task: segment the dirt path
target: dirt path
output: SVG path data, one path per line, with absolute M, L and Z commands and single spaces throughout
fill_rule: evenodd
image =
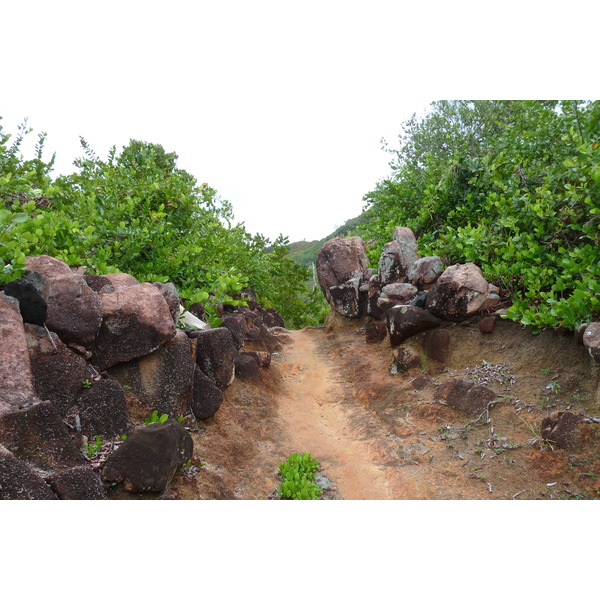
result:
M 342 404 L 346 391 L 341 383 L 336 381 L 334 369 L 326 355 L 318 353 L 315 339 L 322 332 L 308 329 L 292 332 L 293 345 L 288 346 L 278 362 L 285 382 L 284 393 L 280 399 L 279 417 L 283 426 L 285 441 L 282 448 L 289 454 L 296 452 L 309 452 L 319 460 L 324 471 L 335 483 L 336 488 L 345 499 L 388 499 L 392 497 L 383 469 L 371 460 L 372 449 L 367 441 L 360 439 L 355 430 L 347 407 Z
M 168 497 L 185 499 L 268 499 L 278 486 L 277 467 L 293 452 L 309 452 L 319 463 L 335 489 L 325 497 L 349 499 L 539 499 L 596 498 L 600 493 L 596 472 L 600 472 L 600 426 L 589 427 L 589 448 L 551 451 L 538 443 L 530 445 L 532 433 L 527 423 L 539 429 L 541 420 L 552 411 L 569 409 L 591 415 L 600 411 L 598 373 L 590 373 L 584 348 L 573 346 L 570 340 L 553 333 L 536 337 L 508 322 L 497 324 L 494 334 L 483 336 L 475 325 L 448 325 L 451 340 L 449 354 L 444 364 L 429 359 L 408 372 L 390 373 L 392 354 L 389 342 L 366 344 L 359 324 L 345 324 L 332 331 L 313 329 L 286 332 L 283 337 L 292 339 L 272 356 L 271 366 L 249 381 L 236 379 L 226 392 L 220 411 L 193 430 L 194 448 L 193 472 L 178 476 Z M 458 411 L 435 398 L 436 389 L 450 378 L 481 376 L 482 365 L 506 368 L 514 377 L 510 384 L 491 378 L 488 383 L 497 394 L 499 402 L 489 414 L 489 422 Z M 410 341 L 414 350 L 422 353 L 423 333 Z

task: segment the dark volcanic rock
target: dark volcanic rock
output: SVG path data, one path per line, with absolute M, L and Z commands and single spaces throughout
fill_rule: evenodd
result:
M 441 259 L 437 256 L 428 256 L 416 260 L 408 270 L 407 277 L 408 281 L 421 290 L 427 290 L 435 283 L 443 271 L 444 267 Z
M 100 500 L 107 499 L 106 492 L 98 474 L 93 471 L 88 465 L 70 468 L 52 475 L 48 478 L 48 482 L 56 495 L 62 500 Z
M 27 274 L 21 278 L 11 281 L 4 286 L 4 293 L 19 300 L 19 309 L 24 322 L 39 325 L 43 325 L 47 318 L 47 304 L 41 293 L 43 282 L 42 278 L 37 274 L 30 273 L 28 278 Z M 40 279 L 39 283 L 34 282 L 35 274 Z
M 222 326 L 230 331 L 231 335 L 236 347 L 238 350 L 242 348 L 246 339 L 246 336 L 248 332 L 248 326 L 247 319 L 241 314 L 226 314 L 222 320 Z
M 365 335 L 366 343 L 376 343 L 384 340 L 387 334 L 387 329 L 385 321 L 374 321 L 367 324 L 365 328 Z
M 64 423 L 55 408 L 48 402 L 41 402 L 22 409 L 8 410 L 0 414 L 0 442 L 19 459 L 25 462 L 30 466 L 49 472 L 62 470 L 66 468 L 85 464 L 85 459 L 73 442 Z
M 434 398 L 437 401 L 445 401 L 447 405 L 477 417 L 487 409 L 489 404 L 497 398 L 496 392 L 484 386 L 476 385 L 475 382 L 463 379 L 450 379 L 437 389 Z
M 77 401 L 81 423 L 81 429 L 84 435 L 91 437 L 97 435 L 104 437 L 114 437 L 128 432 L 130 428 L 124 390 L 118 382 L 108 379 L 99 379 L 94 381 L 91 387 L 82 390 Z
M 450 334 L 448 330 L 444 329 L 437 329 L 435 330 L 429 331 L 424 335 L 423 344 L 424 349 L 428 357 L 439 362 L 445 363 L 448 359 L 450 346 Z
M 94 349 L 92 362 L 100 372 L 117 364 L 148 354 L 175 337 L 177 330 L 167 304 L 161 292 L 151 284 L 145 283 L 116 288 L 114 292 L 101 294 L 103 318 Z
M 176 324 L 181 302 L 176 287 L 172 282 L 163 283 L 159 282 L 156 282 L 152 284 L 160 291 L 168 305 L 171 316 Z
M 244 351 L 240 354 L 247 355 L 253 357 L 261 368 L 266 368 L 270 366 L 271 362 L 271 355 L 269 352 L 255 351 Z
M 252 356 L 245 354 L 237 355 L 234 360 L 236 376 L 243 380 L 252 379 L 258 376 L 259 372 L 259 366 L 257 360 Z
M 103 482 L 122 483 L 125 490 L 131 493 L 154 492 L 164 491 L 178 469 L 184 465 L 192 458 L 193 442 L 189 433 L 176 420 L 170 419 L 163 423 L 154 423 L 138 428 L 132 432 L 121 446 L 109 456 L 103 468 L 102 475 Z
M 493 332 L 495 326 L 496 318 L 495 316 L 489 316 L 480 320 L 478 324 L 479 331 L 484 334 L 489 334 Z
M 61 416 L 65 417 L 69 409 L 75 402 L 83 383 L 88 377 L 88 367 L 85 360 L 70 350 L 65 345 L 55 333 L 48 333 L 45 328 L 30 324 L 26 324 L 25 329 L 35 390 L 40 399 L 51 402 Z
M 17 458 L 0 443 L 0 500 L 56 500 L 57 497 L 42 477 L 34 472 L 34 470 L 22 461 Z
M 561 449 L 572 450 L 578 450 L 582 449 L 589 434 L 589 427 L 585 422 L 583 416 L 569 411 L 557 411 L 542 420 L 541 427 L 541 434 L 543 438 Z
M 410 304 L 416 296 L 418 292 L 417 288 L 411 284 L 407 283 L 395 283 L 386 285 L 382 289 L 377 304 L 382 311 L 386 311 L 393 306 Z
M 196 365 L 194 373 L 194 383 L 192 405 L 192 411 L 197 420 L 202 420 L 211 417 L 217 412 L 221 405 L 223 398 L 223 392 L 209 377 L 204 374 L 200 368 Z
M 107 286 L 114 287 L 112 284 L 110 279 L 106 277 L 92 274 L 84 274 L 83 277 L 87 284 L 94 292 L 99 293 Z
M 401 227 L 396 227 L 394 233 L 394 239 L 384 246 L 379 262 L 378 269 L 382 284 L 386 285 L 392 283 L 401 283 L 406 281 L 407 274 L 415 262 L 420 258 L 416 241 L 414 234 L 409 228 Z
M 368 262 L 364 241 L 359 237 L 344 238 L 336 237 L 326 242 L 319 251 L 316 260 L 316 268 L 319 284 L 328 302 L 331 302 L 330 288 L 341 285 L 365 272 Z
M 330 286 L 329 291 L 330 305 L 339 313 L 344 316 L 350 318 L 357 318 L 366 313 L 366 302 L 362 302 L 362 296 L 360 288 L 362 281 L 362 276 L 358 276 L 346 282 L 336 286 Z
M 196 358 L 196 362 L 203 372 L 215 383 L 220 387 L 224 388 L 231 384 L 235 376 L 234 363 L 234 359 L 237 355 L 237 351 L 230 331 L 223 327 L 202 331 L 194 332 L 189 335 L 197 340 Z
M 192 396 L 194 365 L 190 340 L 183 331 L 177 330 L 174 338 L 147 355 L 115 366 L 108 370 L 108 375 L 124 386 L 128 387 L 139 403 L 147 408 L 149 413 L 156 409 L 160 414 L 166 413 L 173 417 L 178 417 L 189 413 L 191 408 Z
M 397 347 L 392 351 L 393 363 L 399 372 L 405 372 L 411 369 L 422 367 L 422 360 L 420 355 L 412 349 L 408 347 Z
M 409 306 L 401 305 L 390 308 L 386 314 L 386 321 L 392 347 L 397 346 L 410 337 L 424 331 L 437 327 L 441 323 L 438 319 L 425 310 L 414 306 Z
M 384 246 L 381 253 L 378 265 L 378 273 L 383 285 L 387 285 L 391 283 L 400 282 L 404 282 L 406 278 L 406 265 L 401 262 L 401 251 L 399 243 L 395 241 L 391 241 Z
M 367 314 L 378 320 L 384 316 L 384 312 L 378 305 L 378 301 L 383 287 L 379 275 L 372 275 L 369 280 Z

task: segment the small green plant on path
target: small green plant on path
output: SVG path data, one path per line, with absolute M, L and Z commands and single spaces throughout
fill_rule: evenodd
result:
M 93 382 L 88 379 L 82 382 L 82 384 L 83 388 L 87 389 L 91 388 Z
M 310 456 L 308 452 L 304 453 L 295 453 L 290 455 L 287 460 L 279 465 L 279 471 L 282 481 L 278 489 L 279 497 L 283 499 L 306 500 L 316 500 L 321 496 L 322 490 L 314 483 L 315 473 L 320 470 L 318 462 Z
M 169 418 L 169 414 L 162 414 L 159 418 L 158 411 L 155 410 L 150 417 L 145 419 L 145 424 L 148 425 L 152 423 L 163 423 Z
M 94 442 L 88 443 L 87 450 L 88 457 L 91 458 L 94 454 L 102 449 L 102 442 L 101 437 L 97 435 L 94 439 Z

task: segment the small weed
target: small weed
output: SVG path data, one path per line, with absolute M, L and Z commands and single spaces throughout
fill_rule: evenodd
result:
M 549 375 L 551 371 L 550 368 L 543 368 L 539 370 L 541 371 L 541 373 L 545 375 Z
M 125 384 L 121 386 L 123 387 L 122 388 L 126 391 L 131 391 L 132 387 L 126 384 Z
M 162 414 L 159 418 L 158 411 L 154 410 L 151 416 L 151 417 L 145 419 L 145 424 L 148 425 L 152 423 L 163 423 L 169 418 L 169 414 Z
M 527 441 L 527 445 L 531 446 L 538 445 L 542 448 L 548 448 L 552 451 L 554 449 L 551 443 L 543 438 L 540 433 L 533 424 L 528 423 L 526 420 L 519 416 L 519 418 L 528 428 L 533 435 L 534 436 Z
M 88 443 L 87 450 L 88 457 L 91 458 L 94 454 L 102 449 L 102 442 L 101 437 L 97 435 L 94 439 L 94 442 Z
M 309 453 L 307 452 L 302 454 L 297 453 L 290 455 L 287 460 L 279 465 L 279 471 L 282 481 L 277 490 L 280 498 L 300 500 L 316 500 L 321 496 L 322 490 L 315 484 L 314 479 L 315 473 L 320 469 L 317 461 L 311 457 Z
M 92 387 L 92 381 L 91 381 L 88 379 L 87 379 L 82 382 L 82 384 L 83 388 L 88 389 Z
M 552 381 L 547 386 L 546 384 L 545 389 L 552 391 L 554 394 L 558 394 L 561 388 L 560 383 L 557 381 Z

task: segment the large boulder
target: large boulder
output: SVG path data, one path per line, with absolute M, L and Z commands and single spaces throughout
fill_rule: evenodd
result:
M 391 283 L 402 283 L 406 281 L 407 274 L 415 262 L 420 258 L 416 241 L 414 234 L 409 228 L 401 227 L 396 227 L 394 231 L 394 239 L 383 247 L 378 266 L 378 272 L 383 285 L 387 285 Z
M 49 473 L 84 464 L 86 460 L 71 438 L 65 424 L 56 410 L 50 402 L 38 402 L 32 405 L 19 408 L 0 407 L 0 442 L 19 459 L 34 468 Z
M 103 468 L 102 475 L 103 481 L 111 483 L 122 483 L 125 490 L 130 493 L 161 492 L 165 490 L 178 469 L 185 465 L 192 458 L 193 444 L 191 436 L 176 420 L 169 419 L 163 423 L 155 423 L 137 428 L 127 438 L 122 445 L 109 456 Z
M 218 386 L 222 389 L 228 386 L 232 383 L 235 376 L 234 360 L 237 355 L 237 351 L 230 331 L 223 327 L 207 330 L 194 332 L 189 336 L 196 340 L 196 363 L 204 373 Z
M 213 416 L 217 412 L 221 405 L 223 398 L 223 392 L 208 376 L 204 374 L 200 368 L 196 366 L 194 372 L 194 383 L 192 403 L 192 414 L 199 420 L 203 420 Z
M 43 255 L 35 257 L 27 257 L 26 266 L 29 271 L 40 273 L 43 279 L 42 295 L 47 304 L 47 318 L 45 324 L 51 330 L 57 333 L 63 342 L 76 344 L 88 350 L 92 348 L 102 320 L 102 303 L 99 295 L 88 286 L 82 274 L 71 270 L 66 263 L 51 257 Z
M 96 379 L 90 387 L 82 390 L 77 400 L 79 411 L 82 433 L 89 438 L 96 435 L 110 438 L 127 433 L 130 428 L 124 390 L 118 382 L 108 379 Z
M 600 363 L 600 322 L 593 322 L 584 329 L 583 336 L 583 343 L 590 355 L 596 362 Z
M 393 306 L 410 304 L 416 296 L 418 292 L 417 288 L 413 285 L 409 283 L 394 283 L 386 285 L 382 288 L 381 293 L 377 301 L 377 306 L 384 312 Z
M 99 371 L 103 371 L 113 366 L 148 354 L 175 337 L 177 329 L 167 303 L 160 291 L 151 284 L 145 283 L 114 288 L 114 292 L 102 293 L 102 322 L 93 351 L 92 362 Z
M 72 405 L 76 402 L 77 396 L 88 376 L 88 366 L 85 360 L 70 350 L 55 333 L 46 331 L 43 327 L 27 324 L 25 328 L 35 391 L 41 400 L 51 402 L 60 415 L 64 418 Z
M 24 462 L 15 457 L 13 453 L 0 444 L 0 500 L 56 500 L 57 496 L 43 478 Z
M 191 408 L 194 366 L 190 340 L 183 331 L 177 330 L 174 338 L 161 346 L 156 350 L 146 355 L 128 362 L 116 365 L 107 371 L 109 376 L 128 388 L 130 394 L 136 397 L 138 403 L 146 408 L 149 414 L 155 409 L 161 414 L 168 414 L 173 417 L 178 417 L 189 413 Z
M 316 268 L 319 284 L 328 302 L 332 302 L 330 288 L 342 285 L 350 280 L 363 275 L 367 268 L 368 259 L 364 242 L 360 237 L 343 238 L 337 237 L 325 242 L 316 258 Z
M 236 347 L 238 350 L 242 348 L 245 342 L 249 327 L 247 320 L 242 314 L 226 314 L 222 319 L 222 327 L 229 329 Z
M 443 262 L 439 256 L 428 256 L 416 260 L 408 270 L 407 275 L 408 281 L 421 290 L 429 290 L 437 280 L 444 270 Z
M 331 286 L 329 289 L 330 304 L 337 312 L 346 317 L 351 318 L 358 318 L 364 314 L 367 302 L 363 302 L 363 296 L 361 292 L 362 275 L 351 279 L 346 282 L 336 286 Z
M 485 280 L 479 267 L 473 263 L 465 264 L 457 264 L 447 268 L 430 290 L 427 297 L 426 308 L 435 315 L 446 320 L 455 321 L 461 321 L 484 309 L 499 303 L 498 288 Z
M 421 332 L 437 327 L 440 323 L 439 319 L 432 315 L 427 311 L 419 307 L 408 305 L 398 305 L 389 309 L 386 314 L 386 323 L 390 338 L 390 342 L 392 346 L 397 346 L 409 338 Z
M 14 408 L 40 401 L 35 396 L 35 390 L 31 373 L 29 352 L 22 318 L 19 309 L 19 301 L 0 292 L 0 412 L 4 408 Z

